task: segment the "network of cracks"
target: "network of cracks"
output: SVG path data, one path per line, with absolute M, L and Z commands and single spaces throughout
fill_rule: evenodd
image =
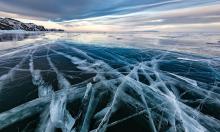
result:
M 124 131 L 131 132 L 144 132 L 148 131 L 157 132 L 218 132 L 220 131 L 220 65 L 219 61 L 214 59 L 190 55 L 159 50 L 147 49 L 143 50 L 137 49 L 110 48 L 85 45 L 81 45 L 65 42 L 55 42 L 47 44 L 26 46 L 0 53 L 0 131 L 4 132 L 15 131 L 32 132 L 30 131 L 45 132 L 61 131 L 66 132 L 120 132 Z

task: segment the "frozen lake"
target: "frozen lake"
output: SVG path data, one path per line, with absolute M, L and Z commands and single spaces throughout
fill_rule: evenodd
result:
M 61 131 L 70 132 L 79 131 L 83 132 L 92 131 L 101 132 L 106 131 L 111 132 L 134 131 L 140 132 L 153 131 L 163 131 L 214 132 L 220 132 L 220 37 L 220 33 L 163 33 L 159 32 L 119 33 L 39 33 L 0 32 L 0 131 L 6 132 L 15 131 Z

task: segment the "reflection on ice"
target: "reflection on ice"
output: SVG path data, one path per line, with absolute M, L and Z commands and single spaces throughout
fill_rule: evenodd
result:
M 37 34 L 32 34 L 28 33 L 24 34 L 12 33 L 2 33 L 4 34 L 0 34 L 0 42 L 15 41 L 20 41 L 28 38 L 35 35 L 39 35 Z
M 0 33 L 0 36 L 8 36 L 8 38 L 13 38 L 9 40 L 15 40 L 15 41 L 0 42 L 0 50 L 5 50 L 22 46 L 26 46 L 32 44 L 42 44 L 50 42 L 59 41 L 63 41 L 76 43 L 80 44 L 93 45 L 108 47 L 136 48 L 145 49 L 157 49 L 173 51 L 188 53 L 198 54 L 206 56 L 220 56 L 220 33 L 184 33 L 176 32 L 178 33 L 156 32 L 149 32 L 127 33 L 44 33 L 40 32 L 34 33 L 33 32 L 29 33 L 17 33 L 19 32 L 12 33 L 8 32 L 7 34 L 3 33 Z M 21 42 L 16 40 L 23 40 Z M 21 37 L 23 39 L 17 39 Z
M 110 43 L 118 42 L 128 44 L 127 48 L 122 48 L 116 44 L 111 47 L 100 44 L 99 39 L 96 40 L 97 44 L 92 40 L 82 40 L 79 45 L 73 35 L 71 40 L 66 38 L 51 38 L 46 35 L 39 40 L 39 44 L 30 44 L 12 49 L 8 48 L 6 52 L 0 54 L 0 115 L 0 131 L 17 131 L 17 129 L 24 131 L 44 131 L 85 132 L 90 131 L 94 132 L 113 131 L 164 131 L 173 132 L 178 131 L 197 132 L 204 132 L 209 131 L 216 132 L 220 131 L 220 112 L 217 110 L 220 109 L 220 65 L 217 58 L 192 55 L 158 49 L 139 49 L 142 45 L 138 48 L 129 48 L 129 44 L 125 38 L 119 40 L 116 39 Z M 217 55 L 206 53 L 210 56 Z M 87 45 L 85 41 L 90 41 Z M 176 50 L 181 48 L 177 46 Z

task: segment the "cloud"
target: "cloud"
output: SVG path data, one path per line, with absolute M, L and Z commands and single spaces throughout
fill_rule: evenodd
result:
M 66 21 L 59 23 L 70 29 L 74 31 L 82 29 L 84 30 L 93 28 L 97 27 L 97 30 L 111 29 L 107 31 L 125 31 L 123 32 L 132 31 L 138 31 L 153 30 L 166 31 L 164 30 L 171 31 L 175 31 L 175 29 L 179 31 L 182 27 L 184 31 L 185 30 L 198 30 L 198 29 L 206 31 L 210 26 L 210 30 L 219 30 L 220 14 L 220 3 L 215 3 L 213 4 L 206 4 L 198 6 L 188 6 L 181 8 L 173 8 L 169 10 L 148 10 L 148 9 L 136 12 L 125 14 L 116 14 L 104 16 L 95 17 L 82 19 Z
M 31 16 L 58 21 L 77 19 L 85 19 L 83 18 L 102 16 L 116 14 L 125 14 L 139 11 L 151 8 L 153 8 L 161 6 L 173 7 L 176 5 L 172 5 L 176 3 L 182 4 L 182 6 L 187 6 L 191 4 L 191 3 L 195 4 L 199 4 L 207 2 L 206 0 L 203 0 L 203 2 L 196 0 L 197 2 L 184 2 L 184 0 L 1 0 L 0 3 L 0 11 L 2 11 L 10 13 L 14 13 L 25 16 Z M 208 0 L 208 1 L 212 1 L 214 0 Z
M 181 27 L 191 29 L 202 28 L 201 24 L 205 26 L 203 29 L 207 30 L 210 24 L 210 28 L 218 26 L 220 19 L 220 2 L 217 0 L 151 0 L 61 0 L 0 0 L 0 15 L 3 16 L 18 18 L 25 22 L 29 22 L 31 18 L 33 22 L 38 23 L 47 27 L 53 26 L 57 27 L 61 27 L 67 30 L 74 31 L 125 31 L 158 30 L 181 29 Z

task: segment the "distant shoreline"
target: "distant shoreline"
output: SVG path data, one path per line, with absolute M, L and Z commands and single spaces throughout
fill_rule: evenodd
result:
M 24 23 L 20 21 L 10 18 L 0 18 L 0 30 L 7 31 L 13 30 L 26 31 L 35 31 L 33 32 L 37 31 L 52 32 L 64 32 L 64 30 L 62 29 L 48 29 L 43 26 L 34 24 L 35 23 Z
M 0 33 L 37 33 L 37 32 L 41 33 L 45 32 L 43 33 L 49 33 L 53 32 L 62 33 L 67 32 L 65 30 L 61 31 L 33 31 L 19 30 L 1 30 L 0 28 Z

